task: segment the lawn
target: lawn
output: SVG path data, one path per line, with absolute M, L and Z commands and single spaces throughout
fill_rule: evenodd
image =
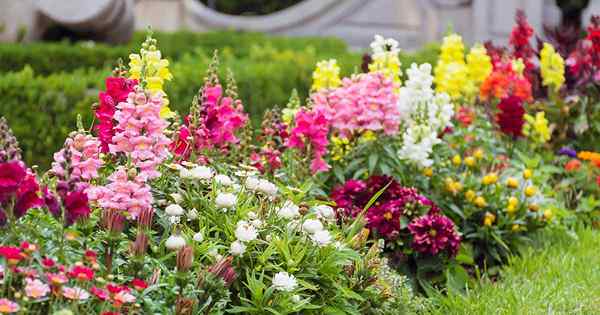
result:
M 562 232 L 545 233 L 539 237 L 539 246 L 526 250 L 523 255 L 512 260 L 502 273 L 502 280 L 495 282 L 484 280 L 465 294 L 451 294 L 447 296 L 439 296 L 433 299 L 429 314 L 598 314 L 600 310 L 600 256 L 598 252 L 600 245 L 600 231 L 585 229 L 572 236 Z

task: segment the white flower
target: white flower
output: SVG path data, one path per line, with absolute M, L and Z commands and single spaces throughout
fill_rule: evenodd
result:
M 250 225 L 251 223 L 254 227 L 259 228 L 263 225 L 263 224 L 262 220 L 258 219 L 254 219 L 250 221 Z
M 251 211 L 249 212 L 248 212 L 247 216 L 249 217 L 247 218 L 253 219 L 257 219 L 258 217 L 256 213 L 252 211 Z
M 179 170 L 179 176 L 186 179 L 193 178 L 193 175 L 191 171 L 184 167 L 180 167 Z
M 332 239 L 332 238 L 330 234 L 327 230 L 320 230 L 311 235 L 311 239 L 320 246 L 325 246 L 331 243 Z
M 296 294 L 291 297 L 292 302 L 297 303 L 299 303 L 301 301 L 301 297 L 298 295 Z
M 269 196 L 274 196 L 276 195 L 278 191 L 278 187 L 274 184 L 267 180 L 261 179 L 257 188 L 257 190 Z
M 297 283 L 296 278 L 292 275 L 290 275 L 286 272 L 277 272 L 279 273 L 275 274 L 272 280 L 273 287 L 277 290 L 282 291 L 290 292 L 294 290 L 297 286 Z
M 187 213 L 188 220 L 193 220 L 197 219 L 199 214 L 198 215 L 198 211 L 194 208 Z
M 209 249 L 207 253 L 209 256 L 216 257 L 219 255 L 218 250 L 216 247 L 213 247 Z
M 177 204 L 171 204 L 165 208 L 165 213 L 170 216 L 180 216 L 184 214 L 184 209 L 180 206 Z
M 168 219 L 170 223 L 171 224 L 173 225 L 181 223 L 180 222 L 180 217 L 178 216 L 169 216 L 169 219 Z
M 373 41 L 370 45 L 373 52 L 374 58 L 387 53 L 397 55 L 400 51 L 399 47 L 399 43 L 394 39 L 390 38 L 386 39 L 380 35 L 375 35 Z
M 247 177 L 245 181 L 245 186 L 248 190 L 255 191 L 257 190 L 260 184 L 260 180 L 258 178 L 254 177 Z
M 212 177 L 213 173 L 212 169 L 208 167 L 204 166 L 196 166 L 190 170 L 191 176 L 192 178 L 200 180 L 210 179 Z
M 177 193 L 173 193 L 169 195 L 171 196 L 171 197 L 175 202 L 176 203 L 181 203 L 183 200 L 183 196 L 182 198 L 181 194 Z
M 230 253 L 234 256 L 239 256 L 243 255 L 246 250 L 246 246 L 241 242 L 239 240 L 235 240 L 237 241 L 232 242 L 230 246 Z
M 166 241 L 165 245 L 167 249 L 174 250 L 178 250 L 185 246 L 186 242 L 185 238 L 178 234 L 172 234 Z
M 232 179 L 228 176 L 223 174 L 219 174 L 214 177 L 214 181 L 218 184 L 225 186 L 230 186 L 234 183 Z
M 317 232 L 323 230 L 323 226 L 321 222 L 319 220 L 311 219 L 306 219 L 301 227 L 307 232 L 312 234 Z
M 288 231 L 293 231 L 298 229 L 301 225 L 300 221 L 296 219 L 292 220 L 286 225 Z
M 198 232 L 193 235 L 193 240 L 197 242 L 202 242 L 204 239 L 202 232 Z
M 313 210 L 316 214 L 318 218 L 328 219 L 332 219 L 335 218 L 335 212 L 333 208 L 327 205 L 318 205 L 313 208 Z
M 293 201 L 287 200 L 282 207 L 277 210 L 277 215 L 282 218 L 291 219 L 295 217 L 299 216 L 299 207 L 292 202 Z
M 242 220 L 237 223 L 237 226 L 235 232 L 237 239 L 243 242 L 246 242 L 254 240 L 257 238 L 258 234 L 255 227 L 247 221 Z
M 237 201 L 237 196 L 231 193 L 219 193 L 216 198 L 215 201 L 216 206 L 220 208 L 230 208 L 235 206 Z

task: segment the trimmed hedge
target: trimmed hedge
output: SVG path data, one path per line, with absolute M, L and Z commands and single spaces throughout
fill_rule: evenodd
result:
M 36 164 L 43 168 L 48 168 L 53 155 L 62 145 L 67 134 L 76 128 L 76 116 L 82 114 L 84 125 L 89 126 L 92 121 L 91 105 L 97 101 L 98 92 L 104 88 L 103 79 L 110 74 L 109 70 L 96 69 L 78 70 L 69 73 L 63 72 L 46 76 L 37 73 L 29 67 L 17 72 L 0 75 L 0 94 L 2 98 L 0 105 L 0 115 L 5 116 L 22 146 L 25 161 L 31 165 Z M 276 104 L 285 105 L 293 88 L 297 89 L 302 99 L 306 98 L 312 81 L 311 76 L 315 63 L 324 58 L 336 58 L 342 69 L 342 74 L 346 75 L 359 70 L 362 55 L 349 53 L 318 54 L 314 48 L 310 47 L 299 50 L 280 50 L 271 45 L 260 46 L 253 45 L 248 48 L 246 57 L 240 58 L 230 50 L 224 50 L 221 54 L 221 76 L 224 81 L 227 67 L 232 70 L 238 85 L 240 97 L 255 124 L 259 122 L 265 109 L 269 108 Z M 191 54 L 186 54 L 170 66 L 174 79 L 166 84 L 166 91 L 169 96 L 172 108 L 185 115 L 188 111 L 189 104 L 201 85 L 211 56 L 208 52 L 201 50 Z M 407 67 L 413 62 L 427 62 L 434 63 L 437 56 L 437 46 L 431 46 L 424 50 L 412 55 L 401 55 L 403 67 Z
M 130 53 L 137 50 L 146 37 L 146 33 L 138 31 L 128 45 L 112 46 L 90 42 L 71 43 L 67 42 L 53 43 L 32 43 L 24 44 L 8 43 L 0 44 L 0 72 L 17 71 L 23 69 L 25 65 L 30 65 L 37 74 L 48 74 L 65 71 L 69 72 L 82 68 L 112 68 L 120 57 L 127 63 L 127 58 Z M 207 52 L 211 52 L 216 49 L 228 51 L 240 58 L 247 56 L 252 46 L 257 45 L 263 46 L 268 45 L 278 49 L 303 49 L 307 47 L 313 47 L 318 53 L 331 55 L 342 54 L 347 51 L 347 46 L 343 41 L 333 38 L 300 37 L 294 38 L 271 36 L 260 33 L 222 31 L 203 33 L 197 33 L 185 31 L 170 33 L 155 32 L 153 36 L 158 40 L 162 54 L 174 62 L 186 54 L 201 50 Z

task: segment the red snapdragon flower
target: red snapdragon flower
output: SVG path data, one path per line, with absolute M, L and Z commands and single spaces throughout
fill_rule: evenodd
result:
M 112 138 L 115 134 L 113 118 L 118 103 L 126 101 L 129 93 L 133 91 L 135 86 L 138 84 L 137 80 L 129 79 L 118 77 L 109 77 L 105 79 L 106 91 L 99 93 L 99 106 L 96 108 L 95 113 L 98 123 L 95 127 L 98 137 L 101 142 L 102 152 L 107 153 L 109 150 L 108 145 L 112 143 Z
M 21 161 L 12 161 L 10 162 L 0 163 L 0 203 L 6 199 L 3 197 L 16 192 L 25 178 L 27 174 L 25 167 Z
M 67 225 L 71 225 L 77 221 L 77 220 L 89 217 L 90 211 L 87 194 L 81 190 L 76 191 L 68 192 L 64 200 L 64 204 L 66 213 L 66 221 Z
M 502 132 L 515 138 L 522 135 L 522 129 L 525 122 L 524 119 L 525 110 L 523 106 L 521 98 L 514 96 L 510 96 L 501 100 L 497 107 L 500 111 L 496 116 L 496 121 L 500 127 Z

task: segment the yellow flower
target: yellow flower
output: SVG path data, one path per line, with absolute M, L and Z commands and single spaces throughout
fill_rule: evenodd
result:
M 497 183 L 498 177 L 496 173 L 491 173 L 484 176 L 482 182 L 485 185 L 489 185 Z
M 480 83 L 484 81 L 489 75 L 492 71 L 492 67 L 491 58 L 487 54 L 486 48 L 480 44 L 475 44 L 471 49 L 469 53 L 466 57 L 467 65 L 469 76 L 474 82 Z
M 371 130 L 368 130 L 364 132 L 360 135 L 359 142 L 364 143 L 373 141 L 377 140 L 377 136 L 375 132 Z
M 452 158 L 452 162 L 455 166 L 459 166 L 461 164 L 462 160 L 460 156 L 460 155 L 456 154 L 458 155 L 456 155 Z
M 565 74 L 565 63 L 562 57 L 557 53 L 552 45 L 548 43 L 544 43 L 543 47 L 540 53 L 540 65 L 541 75 L 543 80 L 542 85 L 550 87 L 554 89 L 554 91 L 558 91 L 565 81 L 564 72 Z
M 510 177 L 506 179 L 506 186 L 510 188 L 517 188 L 519 184 L 518 180 L 516 178 Z
M 539 210 L 539 205 L 535 203 L 532 203 L 528 205 L 528 209 L 531 211 L 535 212 Z
M 508 199 L 508 202 L 509 206 L 513 206 L 515 207 L 517 206 L 519 201 L 518 200 L 516 197 L 512 196 Z
M 513 215 L 516 211 L 516 206 L 512 205 L 509 204 L 506 209 L 506 211 L 509 215 Z
M 537 190 L 538 189 L 534 186 L 527 186 L 525 190 L 525 194 L 527 197 L 531 197 L 536 194 Z
M 486 207 L 487 205 L 487 203 L 484 197 L 480 196 L 479 196 L 475 198 L 474 202 L 477 207 L 482 208 Z
M 431 177 L 433 174 L 433 169 L 431 168 L 424 168 L 422 172 L 424 176 Z
M 335 88 L 341 85 L 340 73 L 340 69 L 335 59 L 330 59 L 318 62 L 314 71 L 312 75 L 313 79 L 312 90 L 317 91 L 324 89 L 330 89 Z
M 486 212 L 484 218 L 484 225 L 486 226 L 490 226 L 494 223 L 496 219 L 496 215 L 492 213 L 488 212 Z
M 465 90 L 468 86 L 469 78 L 469 72 L 464 57 L 464 46 L 461 35 L 456 34 L 452 34 L 444 37 L 438 62 L 434 70 L 434 82 L 436 86 L 436 91 L 446 93 L 453 99 L 457 99 L 464 95 Z
M 537 112 L 535 118 L 529 114 L 523 115 L 526 122 L 523 128 L 523 133 L 530 138 L 535 142 L 542 144 L 546 142 L 551 139 L 551 134 L 550 130 L 548 126 L 548 121 L 545 117 L 545 112 Z
M 463 189 L 463 184 L 450 178 L 446 178 L 446 190 L 451 193 L 455 195 Z
M 514 232 L 518 232 L 520 229 L 520 225 L 518 224 L 513 224 L 512 227 L 512 231 Z
M 484 151 L 481 149 L 479 148 L 474 151 L 473 155 L 476 159 L 481 160 L 484 156 Z
M 465 193 L 465 197 L 467 201 L 471 202 L 475 199 L 476 195 L 476 194 L 473 190 L 469 190 Z
M 470 167 L 474 167 L 476 163 L 476 161 L 474 157 L 470 156 L 464 159 L 464 163 L 468 166 Z
M 543 214 L 544 219 L 548 221 L 550 221 L 553 217 L 554 216 L 552 210 L 550 209 L 546 209 Z
M 532 177 L 533 173 L 532 170 L 528 169 L 525 169 L 523 172 L 523 177 L 524 179 L 528 179 Z
M 331 156 L 332 160 L 337 161 L 342 160 L 348 153 L 351 149 L 351 147 L 350 143 L 348 139 L 344 137 L 332 136 L 331 139 L 332 145 Z

